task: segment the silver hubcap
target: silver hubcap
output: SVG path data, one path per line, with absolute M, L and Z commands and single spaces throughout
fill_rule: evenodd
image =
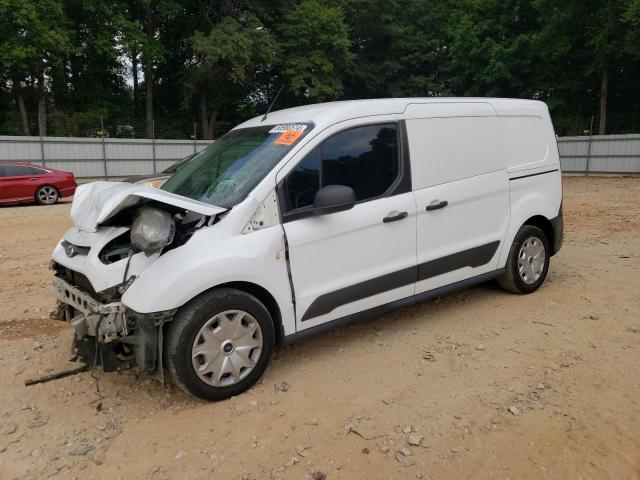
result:
M 527 284 L 532 284 L 539 280 L 543 272 L 546 257 L 544 245 L 540 239 L 536 237 L 530 237 L 525 240 L 520 249 L 518 257 L 518 269 L 521 279 Z
M 192 349 L 192 363 L 197 376 L 206 384 L 216 387 L 226 387 L 237 383 L 246 377 L 255 367 L 262 351 L 263 341 L 262 332 L 259 324 L 255 318 L 245 311 L 239 310 L 228 310 L 215 315 L 202 326 L 195 338 Z
M 42 188 L 38 192 L 38 198 L 40 202 L 46 204 L 50 204 L 54 203 L 57 199 L 57 194 L 56 190 L 52 187 L 47 186 Z

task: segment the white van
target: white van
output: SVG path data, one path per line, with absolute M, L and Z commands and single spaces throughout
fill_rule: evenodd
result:
M 106 372 L 136 366 L 162 379 L 164 368 L 179 387 L 202 399 L 223 399 L 248 389 L 262 374 L 275 347 L 311 334 L 495 278 L 504 289 L 518 293 L 533 293 L 546 278 L 550 259 L 562 246 L 562 198 L 560 165 L 553 128 L 545 103 L 526 100 L 470 98 L 411 98 L 335 102 L 277 111 L 240 124 L 196 156 L 159 188 L 101 181 L 79 187 L 70 211 L 74 224 L 53 252 L 54 292 L 59 301 L 58 317 L 75 325 L 75 353 L 86 363 L 98 362 Z

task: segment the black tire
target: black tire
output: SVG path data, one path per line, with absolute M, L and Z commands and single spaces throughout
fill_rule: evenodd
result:
M 171 379 L 179 388 L 192 395 L 204 400 L 222 400 L 246 391 L 258 380 L 266 368 L 275 345 L 275 332 L 272 318 L 267 309 L 257 298 L 243 291 L 230 288 L 220 288 L 203 293 L 178 310 L 177 314 L 168 326 L 164 351 L 164 363 Z M 260 327 L 262 336 L 262 349 L 253 369 L 238 382 L 227 386 L 215 386 L 208 384 L 197 375 L 192 362 L 192 348 L 199 331 L 207 321 L 216 315 L 227 310 L 241 310 L 248 313 L 256 320 Z
M 36 190 L 35 195 L 35 200 L 38 204 L 43 205 L 52 205 L 58 202 L 60 194 L 56 187 L 49 185 L 42 185 Z
M 547 275 L 549 267 L 550 253 L 549 241 L 543 231 L 539 228 L 532 225 L 523 225 L 516 235 L 510 250 L 506 265 L 506 272 L 498 278 L 498 284 L 505 290 L 513 293 L 524 294 L 532 293 L 540 287 L 544 281 Z M 545 258 L 539 278 L 531 283 L 525 282 L 520 273 L 519 262 L 519 254 L 524 242 L 533 238 L 538 240 L 544 249 Z

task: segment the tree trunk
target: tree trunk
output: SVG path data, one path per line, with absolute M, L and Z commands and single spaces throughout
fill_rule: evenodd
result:
M 153 61 L 152 57 L 147 51 L 144 61 L 145 88 L 146 118 L 146 125 L 147 137 L 150 138 L 154 137 L 154 113 L 153 106 L 154 84 Z M 145 7 L 145 13 L 146 17 L 145 22 L 145 33 L 149 40 L 153 41 L 154 34 L 153 19 L 153 7 L 148 3 Z
M 217 112 L 213 111 L 215 112 L 212 112 L 209 118 L 208 127 L 208 134 L 207 139 L 213 139 L 215 130 L 217 116 Z
M 22 129 L 23 135 L 30 135 L 28 120 L 28 117 L 24 101 L 24 97 L 20 81 L 12 78 L 13 86 L 13 91 L 16 98 L 16 102 L 18 107 L 21 119 Z
M 38 85 L 38 104 L 37 102 L 38 117 L 39 133 L 42 137 L 47 135 L 46 101 L 46 88 L 44 78 L 44 72 L 40 72 L 37 77 Z
M 200 97 L 200 108 L 202 131 L 202 135 L 204 139 L 210 139 L 208 135 L 209 128 L 208 117 L 207 97 L 205 92 L 201 92 Z
M 133 87 L 134 118 L 136 121 L 139 117 L 140 112 L 139 111 L 140 104 L 139 93 L 139 81 L 138 77 L 139 73 L 138 54 L 137 51 L 133 51 L 131 55 L 132 65 Z
M 214 111 L 209 114 L 209 110 L 207 102 L 207 96 L 206 91 L 200 91 L 200 109 L 202 128 L 202 134 L 204 139 L 213 139 L 215 128 L 217 116 L 217 111 Z
M 600 103 L 599 130 L 599 135 L 606 135 L 607 104 L 608 88 L 608 62 L 605 60 L 603 67 L 602 77 L 601 84 Z
M 28 118 L 23 95 L 20 90 L 17 95 L 17 101 L 21 117 L 23 135 L 30 135 L 29 127 Z
M 153 66 L 150 60 L 145 63 L 145 95 L 146 127 L 147 137 L 151 139 L 154 135 L 154 121 L 153 98 L 154 92 L 153 83 L 154 85 Z

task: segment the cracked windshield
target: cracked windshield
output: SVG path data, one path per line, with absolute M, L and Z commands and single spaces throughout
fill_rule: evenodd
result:
M 197 155 L 166 182 L 161 189 L 209 204 L 225 207 L 230 207 L 242 201 L 247 195 L 285 155 L 312 127 L 307 124 L 287 124 L 281 125 L 248 128 L 230 131 Z

